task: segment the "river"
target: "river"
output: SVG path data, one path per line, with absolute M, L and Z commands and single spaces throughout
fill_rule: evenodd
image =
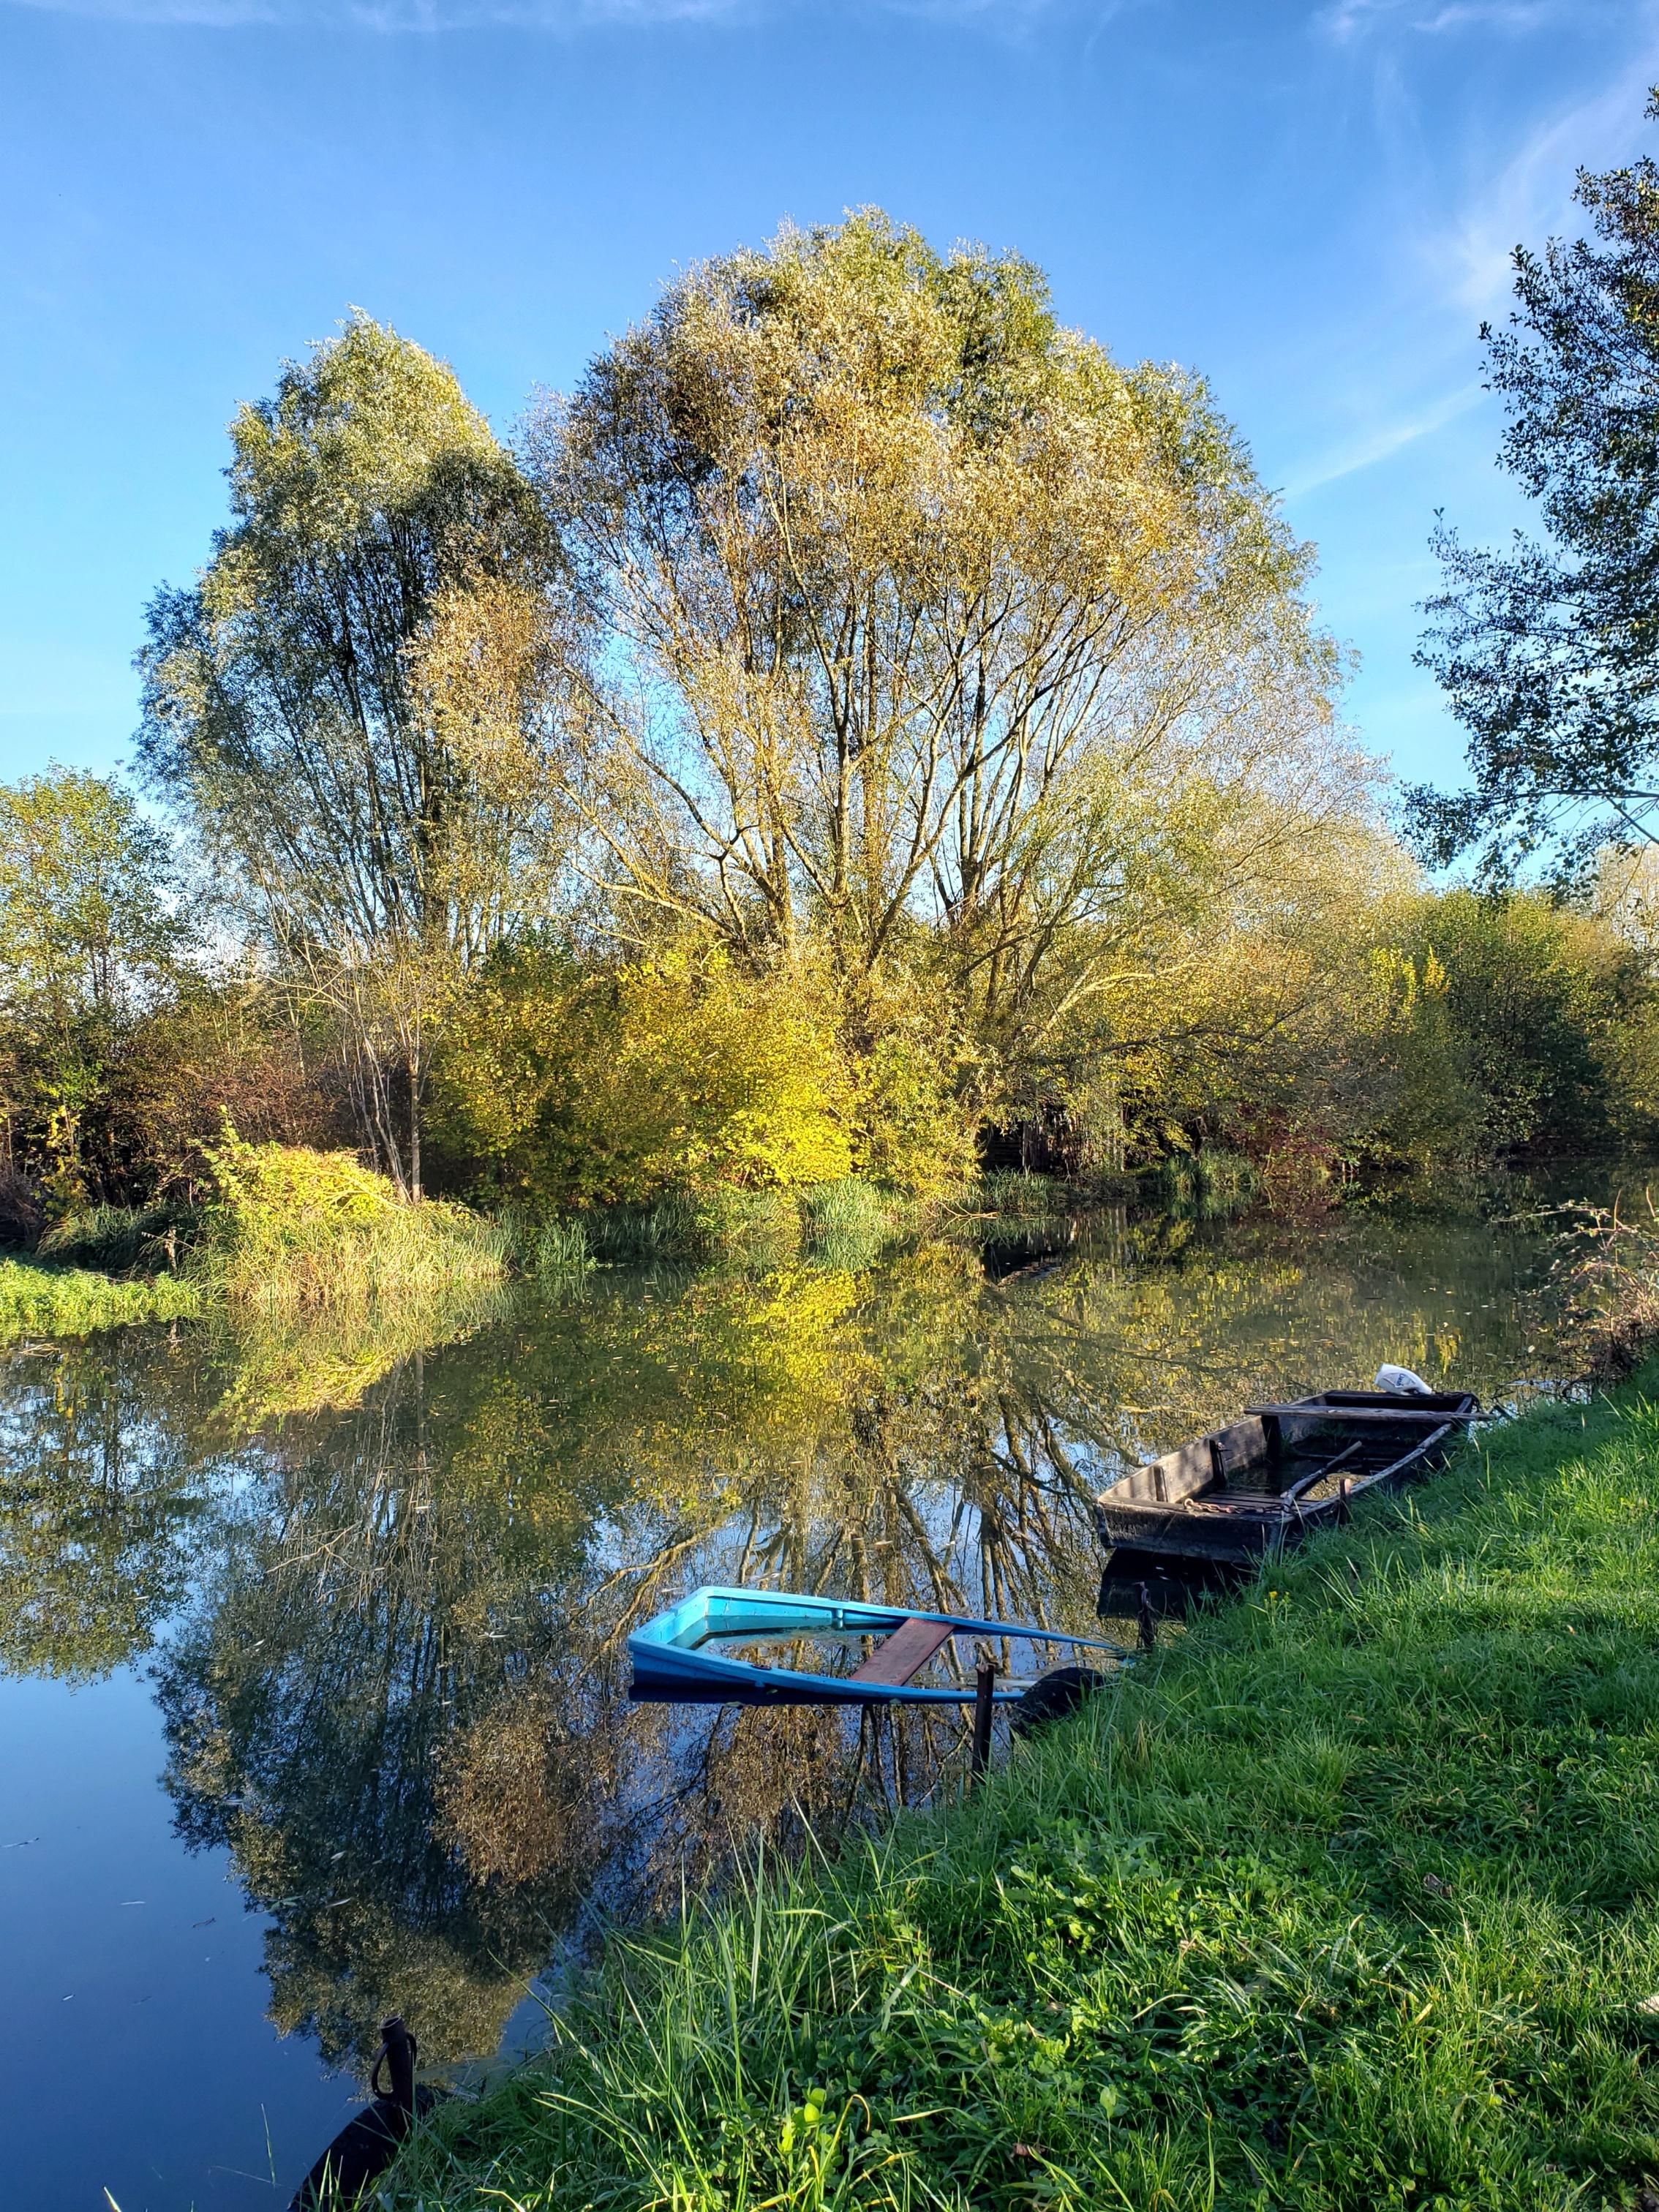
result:
M 531 2046 L 562 1972 L 605 1914 L 665 1905 L 763 1832 L 781 1845 L 959 1784 L 963 1733 L 956 1717 L 860 1723 L 809 1710 L 771 1713 L 629 1707 L 626 1628 L 702 1581 L 759 1582 L 1091 1628 L 1102 1563 L 1087 1506 L 1107 1469 L 1166 1449 L 1257 1399 L 1363 1382 L 1385 1358 L 1492 1399 L 1518 1398 L 1565 1369 L 1538 1190 L 1495 1183 L 1466 1189 L 1459 1213 L 1086 1219 L 1063 1250 L 965 1237 L 903 1249 L 866 1267 L 802 1264 L 769 1273 L 598 1271 L 556 1294 L 517 1289 L 465 1308 L 248 1331 L 222 1322 L 17 1347 L 0 1358 L 0 2056 L 7 2201 L 36 2212 L 279 2207 L 346 2113 L 385 2011 L 404 2011 L 430 2062 L 454 2066 Z

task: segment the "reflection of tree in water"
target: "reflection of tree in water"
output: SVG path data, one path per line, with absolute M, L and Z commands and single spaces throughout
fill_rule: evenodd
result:
M 40 1674 L 85 1681 L 107 1673 L 149 1648 L 157 1623 L 182 1597 L 197 1551 L 204 1504 L 184 1426 L 157 1409 L 161 1382 L 188 1392 L 190 1374 L 173 1342 L 156 1331 L 46 1347 L 12 1358 L 0 1404 L 0 1673 Z
M 704 1278 L 659 1289 L 606 1285 L 557 1315 L 537 1307 L 467 1346 L 406 1359 L 353 1410 L 295 1414 L 264 1443 L 266 1473 L 226 1526 L 221 1564 L 161 1672 L 182 1828 L 193 1839 L 228 1844 L 256 1900 L 276 1917 L 269 1952 L 276 2018 L 316 2033 L 331 2055 L 368 2048 L 379 2014 L 397 2004 L 422 2021 L 433 2055 L 489 2048 L 501 2020 L 602 1869 L 647 1899 L 712 1871 L 762 1829 L 785 1844 L 927 1792 L 963 1742 L 960 1716 L 631 1711 L 626 1705 L 626 1629 L 697 1580 L 753 1581 L 1085 1627 L 1098 1565 L 1086 1524 L 1090 1477 L 1073 1453 L 1076 1406 L 1093 1403 L 1114 1374 L 1070 1375 L 1031 1299 L 987 1290 L 970 1255 L 942 1247 L 866 1280 L 807 1270 L 762 1283 Z
M 1041 1279 L 990 1284 L 970 1252 L 933 1245 L 865 1277 L 806 1268 L 767 1279 L 597 1279 L 562 1309 L 528 1300 L 424 1355 L 412 1322 L 393 1358 L 331 1341 L 205 1346 L 191 1374 L 178 1351 L 87 1366 L 54 1412 L 37 1383 L 12 1385 L 7 1505 L 0 1570 L 33 1594 L 36 1662 L 131 1644 L 179 1589 L 181 1553 L 168 1499 L 189 1498 L 191 1465 L 214 1474 L 213 1560 L 158 1668 L 182 1832 L 232 1848 L 253 1902 L 270 1913 L 273 2014 L 340 2056 L 366 2052 L 385 2009 L 404 2008 L 434 2057 L 489 2051 L 507 2014 L 595 1886 L 608 1903 L 663 1901 L 765 1833 L 786 1848 L 951 1783 L 964 1734 L 958 1715 L 629 1709 L 627 1629 L 700 1581 L 753 1582 L 1088 1629 L 1099 1565 L 1088 1507 L 1108 1466 L 1212 1425 L 1249 1396 L 1354 1378 L 1386 1353 L 1437 1372 L 1447 1275 L 1490 1287 L 1502 1322 L 1462 1322 L 1459 1376 L 1489 1389 L 1511 1352 L 1514 1256 L 1486 1230 L 1408 1243 L 1373 1224 L 1324 1231 L 1314 1266 L 1302 1231 L 1233 1231 L 1222 1247 L 1194 1224 L 1107 1230 Z M 85 1554 L 87 1579 L 59 1609 L 56 1561 Z M 69 1507 L 92 1515 L 92 1539 L 52 1534 Z M 252 1420 L 255 1437 L 231 1449 L 227 1425 Z M 131 1565 L 128 1612 L 109 1594 Z M 97 1503 L 147 1498 L 150 1514 Z
M 604 1843 L 603 1821 L 572 1807 L 556 1838 L 526 1794 L 523 1760 L 479 1755 L 520 1699 L 570 1662 L 557 1631 L 562 1609 L 534 1519 L 452 1477 L 447 1408 L 417 1356 L 376 1388 L 370 1404 L 331 1419 L 299 1419 L 269 1445 L 270 1469 L 236 1517 L 190 1629 L 167 1650 L 159 1672 L 181 1830 L 191 1842 L 228 1844 L 255 1903 L 275 1917 L 267 1952 L 276 2021 L 315 2033 L 331 2057 L 373 2047 L 374 2022 L 388 2008 L 407 2007 L 434 2057 L 491 2047 L 506 2012 L 541 1962 Z M 616 1700 L 598 1680 L 561 1698 L 562 1728 L 581 1741 L 580 1784 L 595 1814 L 609 1797 L 613 1773 L 601 1710 Z M 477 1818 L 480 1792 L 494 1796 L 495 1856 L 474 1875 L 457 1843 L 490 1832 Z

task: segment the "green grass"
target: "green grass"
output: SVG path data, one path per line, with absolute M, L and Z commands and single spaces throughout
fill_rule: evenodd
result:
M 990 1215 L 1015 1219 L 1050 1219 L 1076 1210 L 1077 1196 L 1068 1185 L 1053 1177 L 1027 1171 L 1000 1170 L 988 1173 L 946 1204 L 945 1211 Z
M 811 1256 L 822 1264 L 856 1272 L 872 1266 L 894 1235 L 900 1211 L 888 1196 L 865 1178 L 850 1176 L 805 1188 L 799 1196 Z
M 1401 1507 L 1381 1503 L 1145 1662 L 1079 1718 L 1022 1747 L 972 1800 L 904 1821 L 830 1863 L 756 1872 L 746 1888 L 647 1936 L 614 1936 L 601 1974 L 556 2025 L 552 2053 L 424 2130 L 377 2202 L 437 2212 L 574 2212 L 585 2207 L 1097 2207 L 1137 2212 L 1290 2207 L 1306 2212 L 1542 2212 L 1630 2205 L 1659 2160 L 1659 1407 L 1634 1390 L 1588 1409 L 1549 1407 L 1504 1431 Z
M 124 1274 L 153 1271 L 173 1272 L 179 1255 L 185 1251 L 199 1229 L 200 1210 L 193 1206 L 163 1203 L 139 1208 L 97 1204 L 65 1217 L 48 1230 L 38 1247 L 40 1256 L 72 1266 L 88 1267 L 106 1273 Z
M 517 1273 L 551 1284 L 567 1284 L 584 1277 L 596 1263 L 586 1225 L 580 1218 L 543 1217 L 508 1206 L 490 1217 L 502 1238 L 502 1249 Z
M 203 1293 L 197 1285 L 174 1277 L 120 1280 L 79 1269 L 42 1266 L 21 1260 L 0 1261 L 0 1342 L 28 1334 L 81 1335 L 125 1322 L 193 1316 L 201 1310 Z
M 702 1193 L 671 1192 L 646 1206 L 618 1206 L 598 1211 L 584 1218 L 588 1249 L 600 1260 L 624 1264 L 678 1260 L 733 1266 L 760 1273 L 791 1264 L 799 1256 L 804 1231 L 801 1208 L 793 1193 L 776 1188 L 750 1191 L 718 1188 Z
M 1191 1154 L 1168 1154 L 1143 1179 L 1143 1188 L 1171 1211 L 1209 1218 L 1238 1211 L 1258 1194 L 1261 1187 L 1261 1174 L 1251 1160 L 1221 1149 L 1206 1146 Z

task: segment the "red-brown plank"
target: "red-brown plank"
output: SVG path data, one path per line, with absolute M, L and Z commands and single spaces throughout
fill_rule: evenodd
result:
M 852 1673 L 851 1680 L 896 1686 L 906 1685 L 953 1634 L 951 1626 L 915 1617 L 908 1619 L 879 1644 L 868 1659 Z

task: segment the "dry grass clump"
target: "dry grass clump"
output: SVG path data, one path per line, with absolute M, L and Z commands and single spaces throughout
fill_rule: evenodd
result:
M 1659 1341 L 1659 1207 L 1650 1188 L 1638 1207 L 1626 1212 L 1621 1201 L 1610 1207 L 1575 1206 L 1567 1210 L 1571 1224 L 1564 1239 L 1566 1252 L 1556 1273 L 1565 1279 L 1571 1317 L 1587 1382 L 1608 1385 L 1627 1378 Z

